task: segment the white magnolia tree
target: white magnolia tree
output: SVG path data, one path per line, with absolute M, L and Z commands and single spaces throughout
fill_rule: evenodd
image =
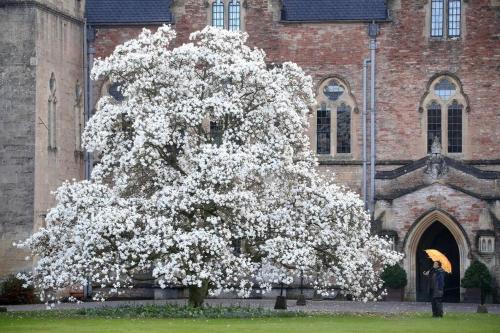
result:
M 28 247 L 37 259 L 32 275 L 24 277 L 39 289 L 55 289 L 86 284 L 89 277 L 93 283 L 118 289 L 131 286 L 135 275 L 149 271 L 161 287 L 180 285 L 189 287 L 191 305 L 200 306 L 207 295 L 236 290 L 242 296 L 248 296 L 253 287 L 268 288 L 279 278 L 281 282 L 301 273 L 314 279 L 316 288 L 324 293 L 340 288 L 358 298 L 375 299 L 381 286 L 379 275 L 384 266 L 398 261 L 401 255 L 390 250 L 386 241 L 370 234 L 369 220 L 357 195 L 318 176 L 306 133 L 308 109 L 313 103 L 312 80 L 295 64 L 289 63 L 270 69 L 266 65 L 264 51 L 245 46 L 247 35 L 208 27 L 191 35 L 191 42 L 173 49 L 168 46 L 175 37 L 175 31 L 164 25 L 154 33 L 146 30 L 136 39 L 119 46 L 109 58 L 96 61 L 93 72 L 94 79 L 104 78 L 120 83 L 125 100 L 120 102 L 104 96 L 98 104 L 98 111 L 86 127 L 83 140 L 86 149 L 101 154 L 100 162 L 93 171 L 91 180 L 63 184 L 56 192 L 57 205 L 47 214 L 47 225 L 19 246 Z M 243 251 L 235 251 L 234 243 L 243 243 Z

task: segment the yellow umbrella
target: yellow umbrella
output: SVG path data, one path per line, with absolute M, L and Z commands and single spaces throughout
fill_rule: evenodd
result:
M 446 256 L 439 251 L 434 249 L 427 249 L 425 251 L 430 258 L 434 261 L 440 261 L 443 269 L 445 272 L 450 273 L 452 272 L 452 266 L 450 262 Z

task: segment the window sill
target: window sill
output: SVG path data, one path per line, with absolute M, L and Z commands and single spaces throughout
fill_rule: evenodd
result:
M 429 41 L 434 42 L 438 42 L 455 41 L 460 41 L 463 39 L 460 37 L 431 37 L 433 36 L 429 37 Z
M 445 153 L 444 155 L 450 158 L 459 160 L 463 160 L 465 157 L 463 152 L 461 153 Z
M 316 158 L 317 157 L 319 161 L 346 160 L 353 160 L 353 154 L 351 153 L 338 153 L 334 155 L 328 154 L 316 154 Z

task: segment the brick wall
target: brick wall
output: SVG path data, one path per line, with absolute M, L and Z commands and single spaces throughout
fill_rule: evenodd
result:
M 483 170 L 500 170 L 500 113 L 497 108 L 500 103 L 500 2 L 487 0 L 463 1 L 462 35 L 458 40 L 433 39 L 429 37 L 430 11 L 430 0 L 389 0 L 391 20 L 381 23 L 377 54 L 377 160 L 382 161 L 378 170 L 392 170 L 426 155 L 426 142 L 425 113 L 417 112 L 430 79 L 438 73 L 449 73 L 459 78 L 470 105 L 470 113 L 464 115 L 464 153 L 451 157 L 466 161 Z M 343 78 L 350 87 L 358 108 L 362 107 L 362 60 L 369 57 L 367 23 L 344 22 L 306 23 L 280 23 L 279 0 L 247 0 L 244 12 L 244 29 L 249 35 L 249 44 L 266 50 L 268 63 L 290 61 L 298 63 L 312 77 L 318 86 L 324 78 L 335 75 Z M 419 189 L 377 204 L 377 216 L 383 216 L 383 228 L 397 231 L 401 241 L 422 214 L 433 209 L 439 209 L 448 213 L 463 226 L 467 237 L 471 240 L 471 256 L 478 256 L 474 242 L 476 230 L 495 229 L 491 217 L 498 212 L 498 201 L 485 201 L 448 186 L 465 188 L 475 193 L 498 195 L 498 181 L 478 179 L 457 170 L 450 170 L 449 174 L 437 183 L 428 179 L 421 182 Z M 353 129 L 352 154 L 339 161 L 335 156 L 328 158 L 320 168 L 321 174 L 336 175 L 337 180 L 360 192 L 361 182 L 361 123 L 358 118 Z M 201 29 L 210 22 L 210 8 L 201 0 L 175 1 L 172 8 L 178 39 L 174 46 L 187 41 L 190 32 Z M 142 27 L 98 27 L 95 45 L 98 57 L 104 57 L 110 54 L 117 45 L 137 36 Z M 390 181 L 379 181 L 379 193 L 402 193 L 424 177 L 420 168 L 416 173 Z M 488 265 L 499 267 L 496 263 L 499 251 Z M 96 83 L 96 91 L 103 92 L 102 83 Z M 312 138 L 315 134 L 314 127 L 307 132 Z M 353 113 L 353 117 L 361 117 L 361 113 Z

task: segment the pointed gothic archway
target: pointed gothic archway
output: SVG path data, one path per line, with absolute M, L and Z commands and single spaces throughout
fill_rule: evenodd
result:
M 445 274 L 445 286 L 443 298 L 444 302 L 460 302 L 460 265 L 458 245 L 448 228 L 438 221 L 436 221 L 428 227 L 422 235 L 417 247 L 416 258 L 416 301 L 431 301 L 430 296 L 430 279 L 422 273 L 428 270 L 432 267 L 432 261 L 425 252 L 426 249 L 435 249 L 446 255 L 453 267 L 451 274 Z
M 459 288 L 459 292 L 450 292 L 450 300 L 456 297 L 456 301 L 462 300 L 463 291 L 459 286 L 459 282 L 464 274 L 465 268 L 469 266 L 469 258 L 470 244 L 465 233 L 459 224 L 448 214 L 440 210 L 433 210 L 416 221 L 408 233 L 405 239 L 404 246 L 405 257 L 404 264 L 405 269 L 408 275 L 408 284 L 406 290 L 406 298 L 413 300 L 426 300 L 418 290 L 420 286 L 420 292 L 426 287 L 420 284 L 419 276 L 420 270 L 425 269 L 425 264 L 420 253 L 424 247 L 431 246 L 435 246 L 440 243 L 436 238 L 443 237 L 445 244 L 441 245 L 444 252 L 448 251 L 452 261 L 458 262 L 459 268 L 456 275 L 448 282 L 456 286 L 451 287 Z M 458 253 L 453 254 L 455 245 Z M 456 255 L 456 259 L 452 258 Z

